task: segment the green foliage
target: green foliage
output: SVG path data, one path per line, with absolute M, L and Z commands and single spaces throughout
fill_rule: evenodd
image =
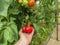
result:
M 35 30 L 35 31 L 32 41 L 30 45 L 38 45 L 44 41 L 45 41 L 52 31 L 52 28 L 54 28 L 55 22 L 55 5 L 54 1 L 56 0 L 39 0 L 39 4 L 35 4 L 35 6 L 33 7 L 29 7 L 24 5 L 24 6 L 20 4 L 17 2 L 15 1 L 17 0 L 0 0 L 0 45 L 13 45 L 15 41 L 16 42 L 18 39 L 18 32 L 22 26 L 26 24 L 27 21 L 29 21 L 33 23 L 32 25 L 34 26 Z
M 10 5 L 12 2 L 12 0 L 3 0 L 5 1 L 1 0 L 0 1 L 0 15 L 6 17 L 7 17 L 7 15 L 8 9 Z

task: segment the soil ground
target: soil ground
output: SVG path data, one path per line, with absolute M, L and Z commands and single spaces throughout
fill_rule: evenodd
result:
M 56 40 L 57 35 L 56 28 L 55 28 L 53 33 L 47 45 L 60 45 L 60 25 L 58 25 L 58 40 Z

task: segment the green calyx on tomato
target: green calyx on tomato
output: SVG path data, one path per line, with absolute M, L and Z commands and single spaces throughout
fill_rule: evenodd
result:
M 32 22 L 27 22 L 26 24 L 27 26 L 31 26 L 32 24 Z

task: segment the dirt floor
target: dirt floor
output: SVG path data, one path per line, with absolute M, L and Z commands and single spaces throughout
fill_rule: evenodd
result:
M 55 28 L 53 33 L 47 45 L 60 45 L 60 25 L 58 25 L 58 39 L 59 41 L 56 40 L 57 35 L 56 32 L 56 28 Z

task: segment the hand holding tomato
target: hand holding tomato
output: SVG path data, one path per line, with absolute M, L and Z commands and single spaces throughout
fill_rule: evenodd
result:
M 33 31 L 30 33 L 23 33 L 21 28 L 19 32 L 20 38 L 15 44 L 16 45 L 29 45 L 32 39 L 32 37 L 34 33 L 34 28 Z
M 25 27 L 24 25 L 22 28 L 22 32 L 27 33 L 31 33 L 33 30 L 34 29 L 32 25 L 31 27 L 32 23 L 31 22 L 27 22 Z
M 24 44 L 22 45 L 29 45 L 32 39 L 34 32 L 34 28 L 33 31 L 30 33 L 23 33 L 21 28 L 19 32 L 20 37 L 20 41 Z

